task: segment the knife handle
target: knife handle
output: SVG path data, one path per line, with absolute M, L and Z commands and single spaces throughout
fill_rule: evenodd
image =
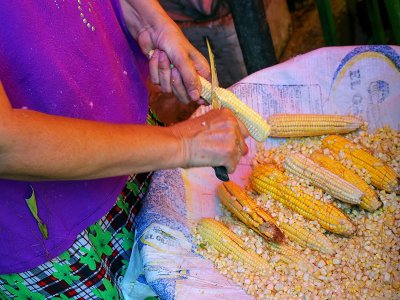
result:
M 222 181 L 229 181 L 229 178 L 227 170 L 225 166 L 219 166 L 217 167 L 213 167 L 215 171 L 216 177 Z

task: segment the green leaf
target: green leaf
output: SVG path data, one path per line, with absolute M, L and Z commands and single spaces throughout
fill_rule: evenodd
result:
M 39 228 L 41 233 L 45 239 L 48 239 L 48 235 L 47 226 L 41 222 L 38 222 Z
M 0 280 L 2 281 L 6 281 L 8 285 L 12 286 L 17 285 L 24 281 L 24 280 L 20 275 L 16 274 L 8 274 L 10 275 L 4 274 L 6 275 L 0 275 Z
M 41 233 L 45 239 L 48 239 L 48 233 L 46 225 L 44 224 L 40 218 L 39 219 L 38 212 L 36 198 L 34 190 L 32 186 L 31 185 L 32 193 L 32 194 L 30 198 L 26 199 L 26 203 L 27 203 L 29 209 L 33 216 L 36 220 L 38 224 L 39 229 Z
M 6 300 L 10 299 L 12 298 L 10 298 L 4 294 L 4 293 L 1 289 L 0 292 L 0 299 L 8 299 Z
M 80 258 L 80 260 L 79 260 L 82 264 L 86 264 L 89 268 L 90 270 L 94 271 L 96 268 L 97 263 L 100 263 L 101 259 L 95 250 L 94 247 L 90 247 L 90 249 L 84 248 L 86 247 L 82 247 L 81 246 L 80 251 L 84 253 Z
M 131 190 L 133 192 L 134 196 L 137 196 L 139 193 L 139 188 L 136 183 L 132 182 L 128 182 L 126 185 L 127 189 Z
M 199 246 L 200 248 L 205 249 L 206 249 L 206 246 L 208 246 L 204 243 L 200 243 Z
M 107 279 L 103 279 L 102 282 L 105 288 L 105 291 L 95 288 L 96 289 L 92 289 L 92 293 L 96 296 L 101 299 L 110 300 L 117 300 L 119 299 L 118 292 L 117 288 Z
M 26 202 L 31 212 L 35 219 L 39 222 L 41 221 L 39 217 L 38 216 L 37 204 L 34 190 L 32 186 L 31 185 L 32 193 L 32 194 L 30 198 L 26 199 Z
M 70 261 L 71 256 L 69 252 L 68 251 L 67 249 L 66 251 L 65 251 L 61 254 L 59 255 L 59 259 L 68 261 L 69 259 Z
M 129 204 L 122 199 L 121 194 L 119 197 L 118 195 L 117 205 L 119 208 L 127 214 L 129 214 Z
M 73 275 L 73 271 L 70 266 L 65 264 L 61 265 L 62 264 L 55 263 L 54 265 L 54 269 L 58 271 L 51 274 L 56 278 L 60 280 L 64 280 L 66 283 L 70 285 L 75 281 L 79 280 L 80 277 L 77 275 Z
M 117 239 L 122 239 L 122 248 L 126 251 L 132 248 L 132 246 L 134 242 L 134 236 L 132 232 L 125 228 L 123 228 L 122 231 L 122 233 L 118 233 L 116 236 Z

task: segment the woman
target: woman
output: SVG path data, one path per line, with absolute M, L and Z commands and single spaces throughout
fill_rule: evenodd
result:
M 88 1 L 40 0 L 36 1 L 2 1 L 0 7 L 0 187 L 0 298 L 59 299 L 118 298 L 117 282 L 123 275 L 131 252 L 134 217 L 148 185 L 151 171 L 167 168 L 224 165 L 233 173 L 239 158 L 248 151 L 243 139 L 248 133 L 228 110 L 213 111 L 203 116 L 168 127 L 146 126 L 148 108 L 145 82 L 149 69 L 151 81 L 167 92 L 173 91 L 182 102 L 201 101 L 198 75 L 208 76 L 209 68 L 205 59 L 190 44 L 155 0 Z M 153 53 L 148 64 L 147 53 Z

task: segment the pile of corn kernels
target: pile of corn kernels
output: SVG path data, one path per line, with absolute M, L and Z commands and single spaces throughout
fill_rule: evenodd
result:
M 297 255 L 300 263 L 293 265 L 283 263 L 279 254 L 271 249 L 263 239 L 232 216 L 226 209 L 222 207 L 223 215 L 217 218 L 243 239 L 248 247 L 262 256 L 270 262 L 270 270 L 255 272 L 246 268 L 243 264 L 233 261 L 231 257 L 222 255 L 210 246 L 204 244 L 200 237 L 196 235 L 200 254 L 213 261 L 216 269 L 257 299 L 400 299 L 400 195 L 377 190 L 383 206 L 374 212 L 368 212 L 361 209 L 335 200 L 321 190 L 310 185 L 302 179 L 297 179 L 291 176 L 292 184 L 303 186 L 303 190 L 321 200 L 332 202 L 345 212 L 357 226 L 357 233 L 348 238 L 326 232 L 316 221 L 310 221 L 287 209 L 266 195 L 258 195 L 249 190 L 250 195 L 279 222 L 297 223 L 313 232 L 322 231 L 334 245 L 335 254 L 331 255 L 303 248 L 287 239 L 287 242 Z M 365 129 L 359 132 L 347 135 L 346 137 L 367 147 L 379 158 L 392 167 L 400 175 L 400 133 L 386 127 L 369 134 Z M 279 147 L 267 150 L 260 147 L 253 163 L 274 162 L 281 165 L 282 161 L 287 153 L 299 152 L 308 155 L 321 147 L 321 138 L 306 138 L 302 139 L 289 139 Z M 343 164 L 351 168 L 368 181 L 365 171 L 356 169 L 351 162 L 339 157 Z M 330 154 L 325 150 L 325 154 Z

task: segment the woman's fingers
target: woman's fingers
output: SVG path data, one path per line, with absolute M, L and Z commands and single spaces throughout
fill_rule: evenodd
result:
M 160 85 L 162 90 L 166 92 L 173 91 L 177 93 L 177 97 L 183 102 L 187 102 L 188 99 L 202 103 L 200 99 L 201 89 L 199 75 L 209 79 L 210 70 L 208 63 L 205 57 L 190 43 L 176 23 L 172 22 L 169 18 L 164 22 L 158 22 L 155 27 L 144 28 L 138 33 L 137 38 L 140 48 L 146 55 L 151 56 L 158 50 L 158 60 L 150 58 L 150 72 L 152 82 Z M 169 69 L 171 62 L 177 70 L 180 78 L 179 83 L 171 85 L 171 72 Z M 174 75 L 174 79 L 178 80 L 178 76 Z M 185 94 L 181 89 L 185 88 Z
M 158 67 L 161 90 L 166 93 L 168 93 L 172 92 L 171 83 L 171 64 L 169 59 L 165 52 L 161 51 L 160 50 L 159 59 L 159 63 Z
M 150 79 L 153 84 L 158 85 L 160 84 L 159 71 L 159 57 L 160 51 L 156 49 L 157 50 L 153 50 L 149 51 L 148 55 L 149 61 L 149 65 Z
M 170 54 L 170 58 L 175 67 L 179 72 L 188 97 L 193 101 L 197 101 L 200 99 L 201 91 L 201 87 L 199 77 L 198 79 L 199 74 L 206 77 L 209 73 L 204 70 L 209 69 L 208 64 L 204 57 L 191 45 L 187 45 L 187 48 L 183 48 L 179 49 L 181 51 L 171 52 Z M 196 60 L 192 59 L 195 58 Z
M 171 80 L 172 90 L 175 96 L 183 103 L 189 103 L 190 100 L 187 93 L 184 85 L 183 84 L 182 79 L 179 72 L 175 67 L 171 71 Z
M 211 80 L 210 66 L 209 65 L 207 60 L 198 50 L 194 48 L 190 53 L 190 58 L 197 73 L 203 77 L 209 80 Z
M 242 155 L 246 155 L 248 152 L 248 148 L 246 143 L 245 142 L 245 137 L 246 139 L 249 135 L 249 133 L 247 129 L 243 123 L 239 120 L 237 120 L 239 127 L 239 131 L 238 135 L 239 139 L 239 145 L 242 152 Z
M 189 50 L 182 48 L 175 52 L 172 52 L 169 56 L 167 52 L 158 49 L 149 51 L 150 62 L 149 64 L 151 81 L 155 84 L 159 84 L 163 92 L 173 92 L 181 102 L 186 103 L 190 101 L 195 101 L 201 104 L 206 103 L 200 98 L 201 92 L 201 88 L 200 81 L 198 77 L 200 75 L 208 79 L 209 76 L 209 69 L 207 61 L 196 49 L 191 49 L 192 54 L 189 54 Z M 171 78 L 173 76 L 174 82 L 172 82 Z
M 225 166 L 230 174 L 234 171 L 241 157 L 247 153 L 247 146 L 245 142 L 245 135 L 242 134 L 239 123 L 231 112 L 227 109 L 213 110 L 204 115 L 172 126 L 173 132 L 181 138 L 184 150 L 182 152 L 184 156 L 183 160 L 186 167 L 211 166 Z
M 205 101 L 199 97 L 200 92 L 198 92 L 196 84 L 192 81 L 192 86 L 196 91 L 194 95 L 192 93 L 192 96 L 188 94 L 188 89 L 185 85 L 182 78 L 181 74 L 176 66 L 172 64 L 165 52 L 157 49 L 155 50 L 151 50 L 148 55 L 149 59 L 149 63 L 150 77 L 152 83 L 155 84 L 160 85 L 162 91 L 166 93 L 170 93 L 172 91 L 177 98 L 183 103 L 188 103 L 193 100 L 193 97 L 197 98 L 198 104 L 205 104 Z

